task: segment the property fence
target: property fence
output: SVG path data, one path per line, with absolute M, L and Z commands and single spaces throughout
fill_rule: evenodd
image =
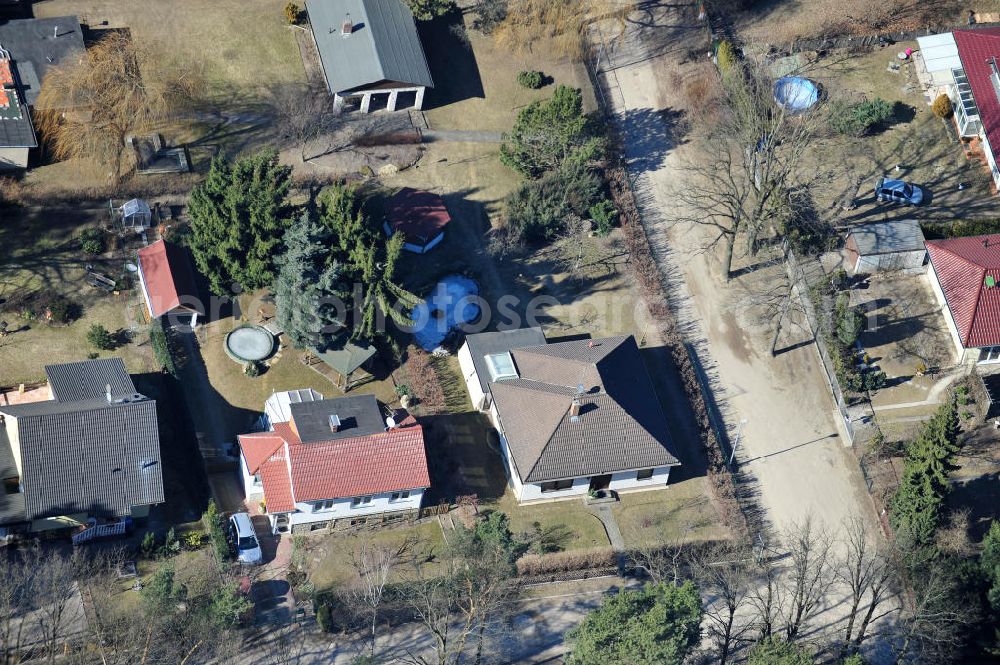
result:
M 825 274 L 816 261 L 814 265 L 815 270 L 811 271 L 812 282 L 792 249 L 785 247 L 785 265 L 789 278 L 798 294 L 812 334 L 824 374 L 842 420 L 849 443 L 853 445 L 855 436 L 853 422 L 848 410 L 844 394 L 834 370 L 834 365 L 824 338 L 821 322 L 810 297 L 811 288 L 821 279 L 825 278 Z

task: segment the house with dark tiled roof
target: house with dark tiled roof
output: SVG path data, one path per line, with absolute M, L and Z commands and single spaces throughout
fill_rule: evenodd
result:
M 960 363 L 978 363 L 984 365 L 1000 363 L 1000 234 L 927 241 L 926 246 L 930 261 L 929 275 L 933 289 L 941 305 Z
M 674 455 L 668 424 L 633 336 L 547 343 L 539 328 L 468 335 L 458 357 L 474 406 L 488 412 L 500 436 L 501 451 L 508 471 L 509 486 L 520 502 L 571 498 L 601 490 L 621 492 L 660 488 L 668 483 L 671 468 L 680 464 Z
M 261 503 L 275 533 L 311 531 L 330 528 L 339 529 L 375 521 L 381 522 L 413 516 L 419 513 L 424 492 L 430 484 L 422 427 L 406 413 L 383 419 L 381 409 L 374 395 L 364 395 L 327 399 L 312 389 L 274 393 L 266 402 L 264 412 L 259 422 L 264 430 L 239 436 L 241 474 L 247 502 Z
M 0 406 L 0 526 L 11 531 L 41 531 L 86 527 L 125 526 L 130 519 L 147 517 L 150 507 L 164 501 L 156 402 L 137 392 L 120 358 L 106 358 L 45 367 L 51 400 Z

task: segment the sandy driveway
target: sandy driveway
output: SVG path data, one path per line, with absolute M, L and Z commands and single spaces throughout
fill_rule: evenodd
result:
M 643 215 L 658 259 L 668 279 L 675 311 L 715 384 L 715 394 L 732 436 L 744 418 L 737 456 L 742 468 L 757 480 L 758 500 L 770 525 L 778 530 L 811 514 L 833 531 L 850 515 L 862 514 L 874 524 L 874 516 L 856 461 L 840 439 L 833 415 L 834 405 L 823 378 L 814 344 L 805 344 L 772 358 L 769 351 L 769 329 L 748 319 L 740 303 L 749 281 L 762 278 L 753 272 L 726 284 L 721 278 L 715 251 L 704 251 L 706 227 L 679 227 L 670 223 L 680 151 L 671 138 L 671 120 L 683 102 L 669 75 L 688 46 L 685 42 L 699 27 L 674 7 L 651 5 L 634 15 L 624 35 L 616 40 L 610 28 L 605 31 L 606 46 L 599 66 L 626 142 L 626 151 Z M 697 111 L 690 116 L 697 123 Z

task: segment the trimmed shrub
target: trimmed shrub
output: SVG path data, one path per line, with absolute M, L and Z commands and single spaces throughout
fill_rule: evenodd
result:
M 157 319 L 152 322 L 150 333 L 150 341 L 157 363 L 169 374 L 176 377 L 178 372 L 178 366 L 175 362 L 174 357 L 174 353 L 176 345 L 173 339 L 168 332 L 164 329 L 161 320 Z
M 102 324 L 92 324 L 87 334 L 87 341 L 94 347 L 101 350 L 113 350 L 116 346 L 116 341 L 113 335 Z
M 589 212 L 590 217 L 594 224 L 594 229 L 596 234 L 601 237 L 606 236 L 611 233 L 616 224 L 618 216 L 618 212 L 613 202 L 605 199 L 590 207 Z
M 736 55 L 735 50 L 731 42 L 725 40 L 719 43 L 717 50 L 717 61 L 720 71 L 724 73 L 729 71 L 736 64 Z
M 522 576 L 544 575 L 579 571 L 583 570 L 609 568 L 617 566 L 617 558 L 613 549 L 609 547 L 581 550 L 575 550 L 543 554 L 526 554 L 516 561 L 517 573 Z
M 830 123 L 834 130 L 841 134 L 847 135 L 860 136 L 880 126 L 894 114 L 894 104 L 880 98 L 853 104 L 835 103 L 831 105 Z
M 288 2 L 283 8 L 284 15 L 289 25 L 295 25 L 299 23 L 301 12 L 300 6 L 293 2 Z
M 105 239 L 104 234 L 100 229 L 94 228 L 86 228 L 78 237 L 82 253 L 92 256 L 98 255 L 103 253 L 105 249 Z
M 225 534 L 224 519 L 223 515 L 219 512 L 213 499 L 210 499 L 206 510 L 202 517 L 202 523 L 217 558 L 221 562 L 228 560 L 231 556 L 229 544 Z
M 937 117 L 943 119 L 949 118 L 953 113 L 953 108 L 951 100 L 947 94 L 941 94 L 933 101 L 931 108 L 933 114 Z
M 247 376 L 252 378 L 260 376 L 263 372 L 263 364 L 257 361 L 250 361 L 244 364 L 244 374 Z
M 522 71 L 517 74 L 517 81 L 520 86 L 530 89 L 538 89 L 544 86 L 545 80 L 545 76 L 541 71 L 529 70 L 527 71 Z

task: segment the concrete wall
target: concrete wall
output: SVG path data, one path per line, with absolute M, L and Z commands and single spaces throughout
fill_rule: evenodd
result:
M 264 492 L 262 483 L 253 476 L 249 471 L 244 455 L 241 450 L 239 458 L 239 464 L 242 486 L 245 498 L 249 500 L 258 501 L 264 498 Z
M 468 344 L 464 343 L 458 353 L 458 359 L 462 373 L 473 407 L 479 410 L 486 410 L 489 406 L 489 396 L 483 392 L 475 367 Z
M 641 481 L 636 479 L 637 471 L 631 471 L 621 472 L 613 474 L 610 486 L 611 489 L 621 493 L 625 492 L 652 489 L 658 489 L 668 484 L 671 466 L 654 468 L 652 477 Z
M 983 141 L 984 149 L 991 172 L 991 175 L 997 188 L 1000 189 L 1000 169 L 998 169 L 993 153 L 985 132 L 985 128 L 979 132 Z
M 0 148 L 0 172 L 5 171 L 14 171 L 26 169 L 28 164 L 29 148 Z

